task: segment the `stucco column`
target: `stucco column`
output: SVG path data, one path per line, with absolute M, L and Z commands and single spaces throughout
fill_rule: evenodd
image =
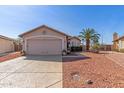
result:
M 25 39 L 24 42 L 24 51 L 27 51 L 27 39 Z

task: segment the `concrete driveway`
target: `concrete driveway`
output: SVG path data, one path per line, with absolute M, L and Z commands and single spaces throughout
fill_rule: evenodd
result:
M 24 56 L 15 59 L 0 63 L 0 87 L 13 87 L 30 88 L 42 88 L 47 87 L 45 88 L 54 87 L 62 87 L 62 57 L 60 56 Z

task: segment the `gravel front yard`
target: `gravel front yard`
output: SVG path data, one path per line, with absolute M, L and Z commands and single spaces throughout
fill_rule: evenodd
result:
M 124 87 L 124 68 L 121 66 L 120 66 L 103 55 L 102 54 L 88 53 L 84 53 L 82 54 L 86 57 L 82 58 L 80 58 L 76 60 L 70 60 L 70 58 L 63 58 L 63 87 L 66 88 L 70 87 L 75 88 L 82 88 L 80 87 L 87 88 L 109 88 Z

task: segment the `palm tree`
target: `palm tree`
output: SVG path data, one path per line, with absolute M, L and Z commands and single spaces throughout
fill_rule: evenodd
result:
M 99 43 L 100 35 L 101 34 L 95 33 L 91 39 L 93 42 L 93 44 Z
M 92 39 L 93 43 L 98 42 L 100 35 L 97 33 L 96 33 L 94 29 L 90 28 L 85 28 L 87 29 L 83 29 L 82 32 L 81 31 L 79 37 L 83 40 L 85 40 L 86 44 L 86 50 L 89 50 L 91 41 Z

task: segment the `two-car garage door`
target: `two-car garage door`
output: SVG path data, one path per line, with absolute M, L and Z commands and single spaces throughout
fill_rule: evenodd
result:
M 27 41 L 27 54 L 32 55 L 56 55 L 61 54 L 62 50 L 62 40 L 60 39 L 30 39 L 28 40 Z

